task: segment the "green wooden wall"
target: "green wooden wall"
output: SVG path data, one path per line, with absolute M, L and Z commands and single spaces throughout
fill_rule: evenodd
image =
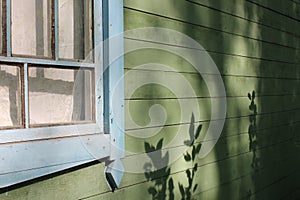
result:
M 126 140 L 126 150 L 130 152 L 124 160 L 125 164 L 131 162 L 138 154 L 151 150 L 151 146 L 158 147 L 162 144 L 161 160 L 168 161 L 166 150 L 172 149 L 166 145 L 175 137 L 178 141 L 176 148 L 180 150 L 180 156 L 177 160 L 168 162 L 169 165 L 153 173 L 138 173 L 126 172 L 119 190 L 111 193 L 104 181 L 104 164 L 97 164 L 88 166 L 55 176 L 47 177 L 16 188 L 2 191 L 0 199 L 90 199 L 181 199 L 183 195 L 187 198 L 198 199 L 300 199 L 300 193 L 300 60 L 300 0 L 124 0 L 125 30 L 148 27 L 161 27 L 181 32 L 194 39 L 205 48 L 218 67 L 225 85 L 227 97 L 227 113 L 224 128 L 220 138 L 212 152 L 207 157 L 200 159 L 197 155 L 209 124 L 211 100 L 207 86 L 200 75 L 186 59 L 160 49 L 149 48 L 131 52 L 125 56 Z M 130 91 L 137 80 L 166 81 L 182 89 L 182 93 L 176 94 L 167 87 L 156 84 L 146 84 L 132 93 Z M 164 106 L 166 114 L 166 121 L 159 120 L 161 115 L 153 116 L 158 120 L 152 124 L 148 109 L 157 104 Z M 147 46 L 149 42 L 136 40 L 140 36 L 133 33 L 125 35 L 125 48 L 129 49 L 133 45 Z M 157 63 L 169 66 L 175 70 L 145 69 L 135 67 L 150 63 Z M 186 98 L 185 88 L 177 81 L 179 77 L 185 78 L 193 89 L 196 95 Z M 187 105 L 193 106 L 195 101 L 200 109 L 190 113 L 184 113 L 186 109 L 181 109 L 179 99 L 184 99 Z M 196 134 L 196 140 L 192 145 L 187 147 L 184 142 L 191 132 Z M 154 136 L 144 139 L 133 137 L 133 135 L 143 135 L 155 131 L 159 133 Z M 129 119 L 133 120 L 140 128 L 133 126 Z

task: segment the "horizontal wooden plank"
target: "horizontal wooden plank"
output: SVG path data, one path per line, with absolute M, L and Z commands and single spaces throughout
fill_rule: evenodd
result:
M 236 0 L 230 1 L 226 3 L 216 1 L 202 0 L 188 0 L 189 2 L 198 4 L 199 6 L 203 6 L 223 12 L 227 14 L 251 21 L 252 22 L 286 33 L 291 37 L 295 36 L 299 36 L 299 33 L 293 26 L 297 25 L 298 23 L 292 19 L 290 19 L 279 13 L 275 13 L 271 10 L 252 3 L 248 1 L 244 0 Z
M 202 125 L 201 136 L 197 141 L 200 142 L 204 141 L 206 136 L 209 123 L 207 122 L 203 122 L 201 123 L 190 124 L 182 125 L 176 125 L 168 127 L 156 128 L 153 130 L 144 130 L 126 131 L 126 139 L 125 137 L 126 145 L 127 155 L 131 155 L 133 153 L 140 153 L 145 152 L 144 146 L 145 142 L 152 144 L 157 144 L 163 138 L 163 148 L 172 148 L 177 147 L 184 146 L 185 141 L 191 140 L 190 131 L 192 127 L 195 131 L 199 125 Z M 283 113 L 280 117 L 274 117 L 273 115 L 267 116 L 258 116 L 256 120 L 257 120 L 257 125 L 255 128 L 257 136 L 261 134 L 263 135 L 271 132 L 279 135 L 274 135 L 274 137 L 268 138 L 270 141 L 277 140 L 277 136 L 278 137 L 288 138 L 293 137 L 289 134 L 294 134 L 297 129 L 299 125 L 300 120 L 297 114 L 298 122 L 290 123 L 291 119 L 291 115 L 287 113 Z M 249 142 L 247 137 L 249 133 L 249 128 L 251 124 L 248 117 L 226 120 L 221 136 L 218 140 L 230 140 L 237 136 L 245 135 L 245 141 Z M 279 131 L 286 132 L 286 134 L 281 133 Z M 234 142 L 232 146 L 236 145 Z M 294 117 L 293 120 L 297 120 Z M 150 134 L 157 133 L 154 135 Z M 282 117 L 286 116 L 286 118 Z M 215 138 L 216 140 L 219 138 Z
M 89 197 L 91 198 L 100 199 L 111 198 L 111 194 L 106 187 L 104 183 L 98 180 L 103 180 L 103 176 L 102 173 L 98 173 L 99 171 L 103 171 L 103 166 L 100 164 L 73 172 L 57 177 L 39 182 L 35 184 L 35 187 L 29 186 L 24 187 L 20 189 L 1 194 L 4 198 L 9 200 L 17 198 L 18 196 L 29 195 L 33 200 L 42 198 L 51 199 L 55 198 L 74 199 L 85 199 Z M 152 186 L 152 182 L 139 181 L 138 184 L 131 180 L 132 185 L 127 186 L 123 186 L 121 190 L 117 190 L 114 194 L 114 199 L 124 199 L 126 195 L 133 194 L 139 196 L 139 194 L 135 191 L 140 191 L 145 199 L 151 199 L 151 196 L 147 193 L 148 188 Z M 214 168 L 213 173 L 207 174 L 208 170 L 202 170 L 205 168 L 200 168 L 201 174 L 198 179 L 200 186 L 204 182 L 211 179 L 206 177 L 213 177 L 218 174 L 216 170 L 218 168 Z M 181 176 L 175 174 L 171 176 L 177 180 L 185 180 L 186 178 L 185 172 L 181 172 Z M 126 174 L 131 179 L 140 177 L 141 179 L 145 175 Z M 246 182 L 237 182 L 241 186 L 245 186 Z M 271 148 L 273 154 L 269 155 L 274 155 L 277 151 Z M 236 188 L 234 182 L 231 185 L 232 189 Z M 179 191 L 175 191 L 175 195 L 180 195 Z M 213 167 L 209 165 L 205 169 Z M 217 188 L 221 189 L 223 184 Z M 253 177 L 250 174 L 249 177 Z M 251 158 L 251 154 L 249 158 Z M 82 185 L 84 181 L 84 185 Z
M 261 0 L 246 0 L 249 2 L 256 5 L 263 7 L 272 11 L 274 12 L 272 13 L 280 14 L 295 21 L 300 22 L 300 10 L 296 3 L 292 1 L 285 1 L 284 3 L 280 0 L 276 0 L 272 1 L 272 3 Z
M 253 167 L 251 166 L 253 157 L 253 155 L 251 152 L 244 154 L 228 159 L 222 161 L 216 162 L 209 167 L 214 168 L 213 166 L 219 169 L 220 182 L 215 180 L 211 179 L 211 183 L 203 183 L 202 187 L 208 186 L 209 188 L 212 184 L 213 186 L 212 182 L 216 182 L 216 186 L 220 184 L 224 183 L 253 171 Z M 283 143 L 270 148 L 266 148 L 259 151 L 258 149 L 257 154 L 260 159 L 260 168 L 265 168 L 272 167 L 275 163 L 279 163 L 284 160 L 290 160 L 290 162 L 293 162 L 294 155 L 297 156 L 295 151 L 294 153 L 289 155 L 284 155 L 281 151 L 285 151 L 284 153 L 292 152 L 291 148 L 284 150 L 280 148 L 288 147 L 289 143 Z M 206 174 L 201 169 L 205 168 L 210 165 L 204 165 L 202 166 L 199 162 L 200 168 L 200 172 Z M 176 173 L 176 164 L 172 165 L 172 171 Z M 272 152 L 279 152 L 278 156 L 273 156 Z M 210 182 L 208 177 L 214 177 L 208 175 L 206 181 Z M 180 163 L 178 162 L 177 169 L 180 169 Z M 215 152 L 215 157 L 218 157 L 218 152 Z M 204 187 L 203 190 L 207 190 Z M 267 159 L 268 160 L 264 160 L 264 158 Z M 295 166 L 291 168 L 296 168 Z M 205 177 L 202 178 L 205 179 Z M 184 171 L 186 170 L 181 170 Z
M 281 197 L 286 192 L 286 188 L 292 186 L 289 184 L 295 184 L 296 182 L 286 178 L 286 176 L 293 176 L 293 171 L 288 175 L 284 175 L 288 173 L 288 172 L 284 170 L 279 174 L 274 172 L 274 170 L 266 168 L 260 171 L 243 176 L 240 178 L 231 181 L 227 183 L 216 187 L 207 191 L 205 191 L 194 196 L 194 198 L 199 199 L 213 199 L 222 196 L 223 198 L 246 199 L 277 199 Z M 271 188 L 274 190 L 267 191 L 262 195 L 256 194 L 261 192 L 259 191 L 264 191 L 269 188 Z M 273 188 L 270 186 L 277 186 L 278 189 Z
M 269 77 L 284 78 L 299 79 L 299 66 L 297 65 L 290 64 L 251 58 L 232 55 L 222 54 L 211 52 L 209 54 L 218 68 L 221 75 L 231 75 L 244 76 L 261 77 L 267 78 Z M 174 55 L 173 51 L 177 52 L 179 47 L 173 48 L 166 44 L 161 44 L 150 42 L 141 41 L 137 40 L 125 39 L 125 46 L 127 50 L 131 52 L 126 53 L 125 60 L 125 69 L 136 69 L 142 65 L 153 63 L 158 64 L 165 65 L 176 71 L 182 72 L 193 73 L 197 72 L 198 66 L 194 66 L 190 63 L 182 56 Z M 137 51 L 130 51 L 130 50 L 136 48 L 140 49 Z M 197 64 L 201 64 L 198 60 Z M 151 49 L 145 49 L 147 48 L 153 48 Z
M 3 188 L 17 184 L 24 183 L 22 182 L 27 181 L 31 179 L 38 178 L 42 177 L 46 175 L 51 174 L 65 170 L 82 165 L 90 162 L 94 160 L 81 160 L 83 161 L 66 163 L 59 165 L 55 165 L 46 167 L 31 169 L 23 171 L 18 172 L 14 172 L 13 175 L 9 173 L 10 174 L 4 174 L 0 175 L 0 182 L 1 188 Z
M 268 128 L 290 125 L 292 126 L 300 121 L 299 109 L 297 110 L 290 110 L 274 113 L 260 114 L 256 115 L 257 130 L 270 129 Z M 229 136 L 248 132 L 248 128 L 250 124 L 250 120 L 251 116 L 245 116 L 226 119 L 221 137 L 225 137 Z M 163 127 L 152 127 L 156 133 L 161 133 L 165 135 L 171 134 L 172 131 L 177 131 L 180 126 L 190 127 L 192 124 L 190 119 L 190 122 L 185 124 L 172 125 Z M 142 129 L 135 130 L 126 130 L 128 137 L 138 135 L 146 134 L 148 130 Z M 203 127 L 202 132 L 206 130 L 209 124 L 209 120 L 204 122 L 198 122 L 194 123 L 194 128 L 201 124 Z
M 233 136 L 220 139 L 212 152 L 208 156 L 203 159 L 196 159 L 199 165 L 206 165 L 210 163 L 218 162 L 228 158 L 233 157 L 239 156 L 246 153 L 250 151 L 250 143 L 248 133 Z M 296 125 L 278 127 L 262 130 L 257 130 L 256 134 L 256 138 L 254 139 L 257 143 L 256 151 L 260 151 L 260 149 L 271 148 L 279 145 L 283 142 L 290 141 L 290 147 L 294 147 L 296 145 L 293 140 L 294 135 L 299 127 L 299 123 Z M 163 156 L 168 150 L 169 154 L 169 160 L 173 165 L 173 161 L 178 160 L 178 156 L 182 155 L 188 148 L 183 145 L 186 138 L 179 140 L 182 144 L 178 143 L 178 146 L 172 147 L 168 146 L 168 136 L 166 135 L 160 137 L 163 138 L 163 143 L 166 149 L 161 152 Z M 133 156 L 126 157 L 123 161 L 125 168 L 130 169 L 131 166 L 137 169 L 137 166 L 141 164 L 145 159 L 141 159 L 144 155 L 131 155 Z M 127 150 L 131 150 L 133 149 L 128 143 Z M 182 165 L 178 164 L 177 170 L 181 170 Z M 153 143 L 147 141 L 152 145 L 156 146 L 157 143 Z M 146 141 L 145 139 L 142 143 L 141 148 Z M 138 142 L 136 140 L 135 145 L 138 146 Z M 214 157 L 217 153 L 218 158 Z M 176 167 L 172 166 L 175 171 Z M 140 151 L 144 152 L 144 150 L 140 149 Z M 260 156 L 260 153 L 256 154 Z
M 295 31 L 295 27 L 298 23 L 292 20 L 287 19 L 280 15 L 276 15 L 268 10 L 262 8 L 245 1 L 232 1 L 225 3 L 217 1 L 212 2 L 192 0 L 190 1 L 186 1 L 180 0 L 175 4 L 170 0 L 159 2 L 154 1 L 151 5 L 146 1 L 130 0 L 125 3 L 126 8 L 133 9 L 176 20 L 179 20 L 188 24 L 192 24 L 238 35 L 258 40 L 291 47 L 298 48 L 300 46 L 296 43 L 297 39 L 293 34 L 286 34 L 291 32 L 299 36 L 299 32 Z M 234 15 L 236 11 L 234 10 L 241 10 L 242 15 Z M 263 18 L 263 22 L 259 23 L 256 18 Z M 220 12 L 227 8 L 227 12 Z M 177 12 L 178 8 L 182 10 L 182 12 Z M 280 23 L 280 27 L 275 26 Z M 265 22 L 268 26 L 264 26 Z M 273 25 L 275 21 L 276 25 Z M 279 27 L 282 30 L 278 30 Z
M 285 134 L 281 131 L 285 130 L 284 127 L 278 130 L 274 129 L 270 129 L 268 134 L 268 131 L 258 131 L 255 139 L 252 140 L 255 142 L 256 147 L 253 149 L 254 143 L 250 143 L 248 134 L 243 134 L 235 136 L 228 138 L 221 138 L 218 142 L 213 151 L 208 154 L 208 156 L 202 159 L 197 157 L 194 162 L 199 164 L 197 166 L 204 166 L 213 163 L 217 163 L 223 160 L 229 159 L 233 157 L 238 157 L 243 155 L 249 152 L 251 152 L 253 156 L 252 159 L 256 159 L 259 160 L 262 158 L 261 153 L 266 149 L 272 148 L 288 141 L 292 141 L 293 135 L 294 133 L 291 127 L 286 128 L 286 132 Z M 187 152 L 189 152 L 191 156 L 192 154 L 191 148 L 182 145 L 179 146 L 162 150 L 161 154 L 161 158 L 157 157 L 160 163 L 156 163 L 151 165 L 158 165 L 164 167 L 160 165 L 172 165 L 172 170 L 174 173 L 187 169 L 182 169 L 182 163 L 186 161 L 180 157 Z M 147 163 L 152 163 L 150 159 L 145 155 L 139 154 L 141 155 L 135 155 L 129 156 L 123 159 L 123 163 L 128 172 L 135 173 L 144 171 L 143 168 Z M 292 146 L 296 145 L 291 142 L 288 143 Z M 273 136 L 270 132 L 273 132 L 277 136 Z M 165 160 L 168 153 L 168 162 Z M 187 167 L 192 167 L 186 162 Z M 254 150 L 257 156 L 253 155 Z M 279 159 L 283 159 L 285 156 L 278 158 Z M 154 153 L 150 154 L 150 156 L 156 154 Z M 157 145 L 155 143 L 151 145 Z M 254 163 L 253 160 L 251 164 Z
M 0 195 L 0 199 L 11 200 L 26 198 L 33 200 L 48 199 L 80 199 L 84 197 L 89 196 L 103 192 L 107 192 L 111 194 L 107 185 L 104 180 L 105 180 L 104 169 L 104 164 L 96 164 L 98 165 L 86 166 L 79 170 L 72 171 L 68 171 L 68 173 L 61 174 L 58 176 L 53 177 L 36 182 L 31 185 L 26 185 L 20 188 L 2 193 Z
M 290 173 L 292 174 L 286 174 L 281 177 L 281 178 L 282 179 L 276 180 L 271 184 L 259 190 L 255 193 L 251 195 L 251 199 L 278 199 L 276 198 L 282 199 L 286 199 L 283 197 L 285 197 L 293 192 L 297 187 L 298 184 L 299 186 L 299 182 L 296 176 L 295 177 L 296 173 L 294 172 Z M 292 199 L 294 198 L 290 198 L 288 199 Z
M 251 154 L 245 154 L 242 156 L 238 157 L 212 164 L 200 167 L 197 173 L 195 178 L 199 186 L 195 193 L 203 193 L 217 187 L 219 188 L 226 183 L 233 183 L 229 185 L 231 192 L 236 191 L 235 183 L 238 182 L 242 188 L 247 186 L 253 188 L 253 175 L 258 176 L 257 180 L 260 184 L 256 186 L 259 188 L 263 187 L 271 182 L 280 178 L 282 173 L 289 173 L 294 170 L 294 168 L 290 168 L 286 170 L 286 164 L 291 162 L 291 159 L 286 160 L 286 163 L 282 163 L 275 159 L 270 160 L 270 162 L 263 168 L 256 173 L 251 166 L 251 162 L 252 158 Z M 114 198 L 115 199 L 133 198 L 132 194 L 140 196 L 139 194 L 133 191 L 138 191 L 142 193 L 144 199 L 151 199 L 151 195 L 147 191 L 150 187 L 154 185 L 154 182 L 150 182 L 142 181 L 137 184 L 132 182 L 131 180 L 129 185 L 123 185 L 121 189 L 116 192 Z M 176 197 L 180 198 L 180 193 L 178 187 L 178 183 L 183 183 L 181 184 L 187 185 L 187 179 L 185 170 L 181 171 L 183 172 L 175 173 L 172 172 L 171 176 L 174 182 L 174 193 Z M 106 193 L 102 193 L 86 199 L 96 199 L 101 197 L 103 199 L 109 199 L 110 194 Z M 279 147 L 277 150 L 272 149 L 264 156 L 272 155 L 272 151 L 274 153 L 279 151 Z M 236 165 L 241 162 L 239 169 L 233 167 L 233 165 L 229 166 L 229 162 Z M 131 174 L 130 177 L 143 177 L 143 175 L 137 175 Z M 249 181 L 237 181 L 242 179 L 244 177 L 248 177 L 247 180 Z M 162 177 L 163 180 L 169 177 Z M 239 193 L 234 193 L 235 195 L 239 195 Z M 274 164 L 277 166 L 274 169 Z
M 137 70 L 125 70 L 125 97 L 127 100 L 138 99 L 148 99 L 171 98 L 181 98 L 204 97 L 210 97 L 207 87 L 211 83 L 206 83 L 200 74 L 196 73 L 182 73 L 174 71 L 149 70 L 144 70 L 141 69 Z M 264 78 L 236 76 L 222 76 L 225 85 L 226 95 L 232 97 L 242 97 L 255 90 L 257 96 L 284 95 L 300 95 L 300 90 L 296 87 L 299 81 L 300 80 L 288 79 Z M 152 68 L 150 63 L 148 68 Z M 138 90 L 132 91 L 137 88 Z M 203 76 L 209 76 L 208 74 Z
M 201 45 L 208 51 L 211 51 L 228 54 L 258 58 L 290 63 L 299 63 L 299 59 L 297 56 L 297 50 L 292 49 L 267 43 L 260 42 L 255 40 L 234 35 L 227 33 L 192 25 L 186 24 L 185 23 L 168 19 L 127 9 L 125 9 L 124 13 L 128 16 L 125 19 L 126 28 L 125 33 L 125 38 L 132 38 L 144 40 L 153 40 L 160 43 L 165 43 L 169 42 L 171 44 L 178 45 L 177 43 L 183 41 L 177 40 L 172 40 L 171 34 L 164 34 L 153 33 L 150 31 L 145 31 L 141 34 L 142 29 L 129 32 L 126 30 L 131 30 L 148 27 L 153 27 L 153 23 L 158 27 L 174 30 L 183 33 L 197 41 Z
M 219 102 L 218 98 L 214 98 L 208 99 L 205 98 L 201 99 L 165 99 L 143 100 L 134 100 L 125 101 L 125 125 L 126 129 L 136 129 L 179 124 L 190 123 L 192 114 L 194 114 L 196 122 L 211 120 L 219 120 L 212 117 L 211 119 L 211 110 L 210 106 L 212 101 Z M 285 110 L 291 110 L 300 108 L 299 96 L 265 96 L 263 97 L 256 97 L 257 111 L 258 114 L 276 113 Z M 249 116 L 252 112 L 248 109 L 251 102 L 247 97 L 227 97 L 227 118 L 231 118 L 245 116 Z
M 194 131 L 200 125 L 202 125 L 202 129 L 200 137 L 198 141 L 203 141 L 205 135 L 206 135 L 209 122 L 199 122 L 192 124 L 191 123 L 186 124 L 174 125 L 163 127 L 157 127 L 144 129 L 132 130 L 127 130 L 125 139 L 126 143 L 127 154 L 144 152 L 144 142 L 148 142 L 151 144 L 157 144 L 160 139 L 164 138 L 164 146 L 170 146 L 170 141 L 174 142 L 174 146 L 178 145 L 178 146 L 182 145 L 184 141 L 190 140 L 190 128 L 193 127 Z M 257 125 L 255 128 L 257 132 L 263 132 L 267 131 L 274 132 L 273 129 L 282 130 L 282 127 L 287 127 L 292 126 L 295 131 L 297 126 L 300 120 L 299 110 L 292 110 L 290 111 L 260 115 L 256 115 L 256 121 Z M 238 135 L 241 134 L 248 134 L 250 125 L 250 116 L 246 116 L 244 117 L 230 118 L 226 120 L 224 126 L 220 139 Z M 157 133 L 153 136 L 150 134 Z

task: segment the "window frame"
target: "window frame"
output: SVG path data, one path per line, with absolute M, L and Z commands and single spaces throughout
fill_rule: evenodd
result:
M 58 0 L 54 0 L 55 32 L 55 59 L 43 59 L 35 57 L 25 57 L 17 55 L 12 56 L 11 41 L 11 9 L 6 9 L 6 30 L 6 41 L 3 41 L 6 56 L 0 54 L 0 62 L 4 64 L 16 64 L 23 65 L 24 71 L 24 97 L 25 127 L 21 129 L 10 129 L 0 130 L 0 158 L 6 162 L 0 161 L 0 188 L 6 187 L 32 179 L 73 167 L 97 160 L 104 161 L 109 164 L 106 169 L 109 174 L 113 174 L 113 185 L 109 179 L 107 184 L 112 188 L 118 186 L 123 175 L 119 173 L 120 169 L 113 169 L 112 165 L 117 162 L 119 167 L 120 158 L 124 156 L 122 153 L 111 150 L 113 145 L 117 143 L 119 148 L 124 149 L 124 110 L 119 108 L 116 114 L 119 118 L 118 127 L 116 131 L 112 122 L 114 117 L 110 112 L 113 106 L 124 108 L 124 94 L 119 94 L 121 99 L 117 102 L 112 103 L 112 95 L 109 91 L 109 88 L 114 87 L 113 81 L 117 80 L 123 76 L 124 70 L 124 61 L 123 55 L 111 66 L 112 61 L 110 55 L 112 49 L 119 48 L 120 53 L 124 52 L 123 47 L 123 42 L 116 47 L 112 44 L 103 41 L 114 35 L 123 32 L 123 0 L 93 0 L 93 22 L 94 28 L 93 38 L 94 48 L 93 63 L 78 62 L 62 59 L 58 59 Z M 58 67 L 61 69 L 73 67 L 76 68 L 86 68 L 94 70 L 95 83 L 94 88 L 95 118 L 95 122 L 71 125 L 61 125 L 45 127 L 29 128 L 28 75 L 28 65 L 44 65 Z M 97 158 L 89 153 L 84 145 L 77 146 L 83 139 L 100 146 L 101 151 L 97 152 Z M 31 155 L 27 152 L 32 152 L 38 152 L 43 155 L 48 156 L 47 161 L 40 158 L 35 158 L 36 154 Z M 64 150 L 63 157 L 57 154 L 56 147 L 62 147 Z M 11 0 L 5 0 L 7 8 L 11 8 Z M 124 92 L 124 83 L 121 83 L 120 87 Z M 28 162 L 29 159 L 31 164 L 24 166 L 24 162 Z M 118 170 L 117 178 L 114 175 L 114 170 Z M 112 16 L 115 13 L 119 13 L 118 17 Z M 7 169 L 8 171 L 1 170 L 1 166 Z M 105 76 L 104 70 L 110 72 Z M 109 65 L 105 67 L 105 59 Z M 51 150 L 45 146 L 55 148 Z M 9 166 L 12 162 L 16 162 L 13 165 Z M 111 28 L 112 26 L 118 29 Z

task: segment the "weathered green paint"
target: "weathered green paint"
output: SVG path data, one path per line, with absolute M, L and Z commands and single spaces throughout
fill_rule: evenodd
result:
M 134 99 L 139 99 L 143 98 L 147 99 L 152 98 L 172 98 L 176 96 L 177 98 L 198 97 L 210 97 L 204 81 L 200 75 L 196 73 L 165 72 L 153 70 L 151 71 L 135 70 L 130 72 L 130 77 L 126 78 L 126 83 L 129 89 L 133 84 L 134 86 L 134 81 L 151 80 L 166 80 L 176 85 L 177 84 L 179 88 L 183 86 L 175 80 L 183 76 L 189 82 L 191 86 L 194 90 L 195 94 L 194 96 L 189 96 L 189 92 L 183 89 L 181 92 L 175 95 L 170 91 L 168 91 L 164 88 L 155 84 L 149 84 L 144 86 L 130 96 L 130 91 L 125 91 L 125 98 L 133 100 Z M 282 95 L 299 95 L 300 91 L 295 88 L 287 86 L 295 85 L 299 84 L 299 80 L 295 79 L 257 77 L 242 76 L 236 75 L 226 75 L 222 78 L 228 83 L 225 87 L 228 98 L 229 97 L 239 97 L 243 96 L 254 88 L 258 88 L 254 91 L 256 91 L 257 96 Z M 270 88 L 272 87 L 276 87 L 276 90 L 271 90 L 265 91 L 264 87 L 265 88 Z M 236 85 L 235 88 L 229 86 L 231 85 Z M 258 87 L 260 84 L 260 88 Z
M 144 2 L 136 0 L 129 0 L 124 4 L 128 8 L 133 8 L 141 11 L 148 12 L 172 18 L 172 19 L 179 20 L 195 24 L 196 25 L 217 29 L 221 31 L 265 41 L 277 43 L 293 47 L 297 47 L 297 43 L 293 43 L 298 40 L 293 36 L 277 29 L 281 29 L 290 31 L 298 35 L 298 32 L 292 27 L 298 24 L 294 20 L 288 19 L 279 15 L 274 20 L 274 13 L 261 7 L 243 0 L 233 0 L 225 2 L 206 0 L 188 0 L 188 2 L 180 1 L 176 2 L 176 4 L 172 4 L 172 0 L 166 0 L 162 2 L 156 0 L 149 2 Z M 263 37 L 260 33 L 263 32 L 272 32 L 268 38 Z M 178 12 L 178 9 L 192 11 L 190 12 Z M 231 23 L 233 19 L 235 23 Z
M 224 82 L 227 96 L 227 115 L 222 135 L 213 151 L 203 159 L 197 157 L 190 163 L 184 157 L 188 151 L 192 155 L 192 148 L 184 146 L 184 141 L 188 138 L 191 127 L 202 125 L 201 133 L 193 145 L 202 143 L 209 124 L 211 114 L 210 105 L 214 98 L 209 98 L 207 86 L 202 78 L 188 61 L 169 52 L 155 49 L 145 49 L 129 53 L 125 57 L 125 119 L 127 156 L 123 160 L 125 165 L 137 154 L 145 152 L 145 141 L 155 146 L 163 138 L 163 148 L 176 137 L 176 147 L 186 149 L 178 159 L 170 164 L 167 169 L 157 172 L 154 179 L 148 181 L 145 174 L 125 173 L 120 189 L 111 194 L 104 181 L 102 164 L 83 168 L 72 172 L 38 181 L 0 195 L 0 199 L 87 199 L 91 200 L 102 199 L 153 199 L 149 191 L 155 184 L 155 180 L 173 180 L 174 188 L 167 187 L 165 199 L 174 195 L 175 199 L 181 199 L 179 184 L 188 187 L 187 170 L 191 170 L 197 162 L 197 169 L 193 181 L 198 187 L 193 192 L 193 199 L 298 199 L 300 195 L 300 153 L 300 92 L 299 88 L 300 78 L 300 25 L 300 0 L 232 0 L 228 1 L 216 0 L 124 0 L 125 30 L 150 26 L 164 27 L 184 33 L 196 40 L 207 50 L 219 69 Z M 131 89 L 137 81 L 148 80 L 164 80 L 179 88 L 183 86 L 177 81 L 179 77 L 184 78 L 191 86 L 196 94 L 192 96 L 183 88 L 176 94 L 168 88 L 157 84 L 147 84 L 132 93 Z M 149 109 L 156 104 L 163 106 L 167 114 L 166 123 L 151 124 Z M 137 69 L 134 67 L 150 63 L 157 63 L 172 67 L 173 71 Z M 179 106 L 182 99 L 192 110 L 194 101 L 200 107 L 199 114 L 194 114 L 194 119 Z M 125 35 L 125 49 L 137 45 L 144 45 L 146 42 L 136 41 L 137 35 Z M 144 139 L 138 139 L 130 135 L 146 135 L 153 130 L 159 132 L 154 136 Z M 130 116 L 139 127 L 130 123 Z M 256 97 L 252 102 L 252 91 L 255 91 Z M 253 112 L 253 102 L 257 107 L 257 112 Z M 172 148 L 168 148 L 161 151 L 163 154 Z M 251 134 L 256 135 L 251 140 Z M 156 120 L 162 116 L 155 116 Z M 165 44 L 157 44 L 158 47 Z
M 297 79 L 299 76 L 299 72 L 297 68 L 297 64 L 290 64 L 275 62 L 266 61 L 258 59 L 248 58 L 237 56 L 221 54 L 214 53 L 210 53 L 210 54 L 216 64 L 219 68 L 221 74 L 226 75 L 246 76 L 257 77 L 281 78 L 290 79 L 292 78 Z M 126 59 L 125 65 L 126 69 L 130 69 L 137 66 L 147 63 L 155 62 L 172 66 L 176 70 L 180 72 L 195 72 L 195 69 L 190 66 L 185 60 L 180 57 L 173 56 L 172 54 L 158 50 L 155 51 L 151 50 L 146 50 L 144 49 L 137 52 L 133 52 L 126 54 L 125 61 Z M 132 45 L 133 41 L 125 40 L 126 46 Z M 134 58 L 139 57 L 139 60 Z
M 152 15 L 138 11 L 129 9 L 125 9 L 125 15 L 129 16 L 125 18 L 126 30 L 130 29 L 141 28 L 155 25 L 160 27 L 172 29 L 176 31 L 182 32 L 193 38 L 199 42 L 207 51 L 213 51 L 228 54 L 253 57 L 256 58 L 262 58 L 262 50 L 263 52 L 263 58 L 266 59 L 275 60 L 285 62 L 298 63 L 299 59 L 296 55 L 299 50 L 291 49 L 286 47 L 258 41 L 250 38 L 231 34 L 232 33 L 224 32 L 196 25 L 189 25 L 187 26 L 185 22 L 169 19 L 163 18 L 159 16 Z M 268 35 L 272 33 L 271 31 L 266 33 L 262 32 L 259 34 L 264 34 Z M 134 38 L 137 36 L 133 35 L 129 38 Z M 247 32 L 251 31 L 248 26 L 248 30 Z M 133 21 L 136 23 L 129 23 Z M 180 7 L 177 9 L 181 9 Z

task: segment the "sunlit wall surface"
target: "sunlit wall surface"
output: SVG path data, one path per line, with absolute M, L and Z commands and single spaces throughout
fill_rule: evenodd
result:
M 162 199 L 299 199 L 300 195 L 300 130 L 300 94 L 299 90 L 300 76 L 300 0 L 294 0 L 150 0 L 124 0 L 125 31 L 148 27 L 158 27 L 178 31 L 198 42 L 209 55 L 217 67 L 225 86 L 227 103 L 225 123 L 221 135 L 212 151 L 204 158 L 199 158 L 209 126 L 212 112 L 212 102 L 219 98 L 210 96 L 208 85 L 203 77 L 210 74 L 199 74 L 187 58 L 164 50 L 165 48 L 188 49 L 184 46 L 173 45 L 180 43 L 177 37 L 153 35 L 149 32 L 142 35 L 132 33 L 125 35 L 125 51 L 134 47 L 142 48 L 125 54 L 125 100 L 126 146 L 127 156 L 122 160 L 125 166 L 137 167 L 143 161 L 137 158 L 145 152 L 149 153 L 148 159 L 144 166 L 144 172 L 127 171 L 118 190 L 112 194 L 104 182 L 104 163 L 83 167 L 78 169 L 23 185 L 14 190 L 9 189 L 0 194 L 1 199 Z M 47 101 L 48 97 L 55 101 L 58 107 L 45 107 L 35 104 L 31 109 L 49 109 L 59 118 L 68 121 L 74 116 L 74 102 L 72 98 L 71 86 L 75 80 L 72 71 L 59 72 L 51 69 L 44 71 L 44 78 L 37 78 L 37 71 L 33 67 L 30 71 L 30 79 L 40 82 L 31 86 L 30 98 L 34 101 L 39 98 Z M 77 27 L 70 26 L 77 17 L 71 18 L 82 6 L 71 8 L 74 1 L 59 1 L 60 23 L 68 23 L 70 27 L 60 30 L 60 59 L 79 59 L 86 58 L 86 49 L 92 48 L 86 38 L 89 34 L 88 30 L 77 32 Z M 16 97 L 20 91 L 19 69 L 16 65 L 12 71 L 1 65 L 0 80 L 0 103 L 3 108 L 0 126 L 20 126 L 20 99 Z M 43 29 L 43 56 L 51 56 L 46 35 L 46 19 L 41 22 Z M 54 79 L 62 83 L 48 86 L 44 91 L 39 91 L 38 86 Z M 40 122 L 48 122 L 49 118 L 42 118 L 36 112 L 33 120 Z M 59 113 L 62 102 L 66 102 L 65 113 Z M 197 55 L 198 49 L 189 49 L 191 55 Z M 136 88 L 135 85 L 143 81 L 149 83 Z M 37 51 L 30 48 L 30 55 L 35 55 Z M 171 161 L 173 154 L 180 155 L 177 159 Z M 203 62 L 196 56 L 192 56 L 194 61 Z M 155 39 L 151 41 L 142 40 L 142 37 Z M 73 41 L 77 34 L 81 40 Z M 90 105 L 86 104 L 85 110 L 89 111 Z M 9 102 L 5 99 L 9 96 L 13 99 Z M 46 10 L 48 6 L 44 3 L 42 8 Z M 27 19 L 32 21 L 33 16 L 29 15 Z M 60 91 L 53 95 L 50 91 Z M 185 107 L 181 107 L 180 102 L 184 102 Z M 90 72 L 86 72 L 85 76 L 89 77 Z M 8 76 L 11 82 L 7 86 Z M 85 117 L 91 117 L 87 111 Z M 28 20 L 21 16 L 20 20 Z M 27 46 L 21 50 L 26 51 Z

